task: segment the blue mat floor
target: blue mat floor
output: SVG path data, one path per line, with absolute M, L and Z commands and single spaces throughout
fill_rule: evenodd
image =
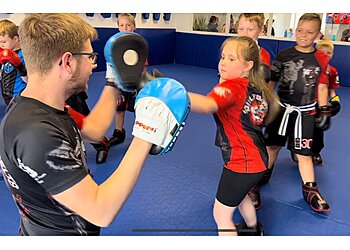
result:
M 191 113 L 187 119 L 187 123 L 174 148 L 171 152 L 163 156 L 150 156 L 147 160 L 137 185 L 119 215 L 109 227 L 102 229 L 102 235 L 198 235 L 205 236 L 218 234 L 213 231 L 216 227 L 212 213 L 212 208 L 223 163 L 219 149 L 214 145 L 215 131 L 215 124 L 212 116 Z M 324 166 L 315 166 L 317 179 L 322 194 L 330 203 L 332 210 L 326 214 L 318 214 L 312 211 L 302 198 L 301 189 L 301 181 L 297 166 L 290 160 L 289 151 L 283 149 L 280 154 L 270 183 L 264 186 L 261 191 L 263 206 L 258 212 L 259 220 L 263 223 L 266 235 L 302 236 L 307 235 L 350 235 L 350 200 L 348 195 L 350 175 L 348 164 L 350 160 L 349 148 L 350 134 L 347 129 L 350 119 L 350 115 L 346 108 L 350 106 L 350 88 L 343 87 L 337 90 L 343 107 L 339 115 L 334 118 L 331 129 L 326 132 L 325 149 L 321 152 L 324 159 Z M 188 91 L 205 94 L 209 92 L 217 82 L 217 70 L 175 64 L 155 66 L 164 74 L 179 81 L 185 85 Z M 133 113 L 126 113 L 125 120 L 125 126 L 127 133 L 126 141 L 122 144 L 111 148 L 106 163 L 98 166 L 95 162 L 95 151 L 90 144 L 86 143 L 89 166 L 96 182 L 101 183 L 115 170 L 127 149 L 132 139 L 131 131 L 134 118 Z M 0 235 L 17 235 L 19 220 L 17 209 L 3 181 L 0 181 Z M 90 79 L 88 92 L 89 96 L 88 103 L 91 108 L 97 100 L 105 82 L 105 72 L 95 72 Z M 236 212 L 234 216 L 236 222 L 241 220 L 240 214 Z M 114 123 L 107 132 L 107 137 L 111 136 L 113 129 Z M 0 115 L 3 115 L 5 106 L 0 103 Z

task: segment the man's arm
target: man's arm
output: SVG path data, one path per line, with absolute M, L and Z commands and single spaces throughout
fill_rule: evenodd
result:
M 103 227 L 107 226 L 113 222 L 113 220 L 120 210 L 133 189 L 140 174 L 141 170 L 152 144 L 136 137 L 135 137 L 119 166 L 111 176 L 103 183 L 99 187 L 89 175 L 85 177 L 85 178 L 75 185 L 61 193 L 53 196 L 53 198 L 78 214 L 93 224 Z
M 190 107 L 190 102 L 185 88 L 175 80 L 163 78 L 161 80 L 148 83 L 139 93 L 135 103 L 135 121 L 132 134 L 135 136 L 128 150 L 118 168 L 106 181 L 99 186 L 88 176 L 76 184 L 64 191 L 53 196 L 56 200 L 77 213 L 84 218 L 94 224 L 101 226 L 107 226 L 111 223 L 122 207 L 133 189 L 140 174 L 141 169 L 147 156 L 155 146 L 163 149 L 156 154 L 166 153 L 173 147 L 180 130 L 184 126 Z
M 97 103 L 88 116 L 84 117 L 83 125 L 81 131 L 84 137 L 93 141 L 101 141 L 109 127 L 112 122 L 114 116 L 118 101 L 119 94 L 116 88 L 109 86 L 105 86 L 99 99 Z

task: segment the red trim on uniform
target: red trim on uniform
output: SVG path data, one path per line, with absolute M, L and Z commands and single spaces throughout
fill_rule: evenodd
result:
M 266 166 L 260 154 L 259 150 L 255 144 L 253 138 L 245 131 L 254 125 L 248 124 L 242 124 L 241 119 L 241 115 L 251 115 L 249 114 L 243 114 L 243 108 L 247 98 L 249 81 L 245 77 L 232 80 L 226 81 L 217 85 L 208 96 L 214 99 L 218 106 L 218 110 L 217 114 L 223 127 L 225 135 L 226 135 L 232 148 L 230 159 L 225 166 L 227 168 L 235 172 L 242 173 L 256 173 L 266 170 Z

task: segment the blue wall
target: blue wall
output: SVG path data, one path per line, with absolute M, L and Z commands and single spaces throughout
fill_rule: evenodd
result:
M 176 63 L 209 68 L 216 69 L 219 59 L 220 47 L 222 43 L 228 36 L 214 35 L 206 35 L 191 33 L 176 32 L 176 42 L 175 61 Z M 331 65 L 337 68 L 339 75 L 341 85 L 350 87 L 350 64 L 347 58 L 350 58 L 350 46 L 346 45 L 335 45 L 334 55 L 331 61 Z M 296 43 L 293 41 L 289 41 L 269 39 L 259 39 L 259 44 L 269 52 L 271 56 L 271 60 L 275 59 L 278 52 L 286 48 L 294 46 Z
M 169 64 L 176 63 L 201 67 L 216 69 L 220 58 L 220 47 L 222 43 L 228 36 L 178 32 L 174 29 L 137 29 L 136 32 L 140 34 L 147 40 L 149 47 L 149 54 L 148 61 L 149 65 Z M 335 50 L 331 65 L 337 68 L 339 73 L 341 86 L 350 86 L 350 64 L 346 58 L 350 58 L 350 46 L 346 45 L 335 45 Z M 94 50 L 99 53 L 98 64 L 96 71 L 105 71 L 106 67 L 103 52 L 104 46 L 109 37 L 118 32 L 118 28 L 97 28 L 99 35 L 99 40 L 93 43 Z M 277 53 L 283 49 L 296 45 L 294 41 L 289 41 L 269 39 L 259 39 L 259 44 L 269 52 L 271 56 L 271 60 L 275 60 Z

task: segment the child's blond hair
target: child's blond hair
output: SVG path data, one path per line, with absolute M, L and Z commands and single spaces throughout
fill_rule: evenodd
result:
M 318 42 L 316 46 L 317 49 L 320 49 L 322 47 L 331 48 L 333 52 L 334 48 L 334 46 L 332 42 L 329 40 L 322 40 Z
M 264 26 L 265 18 L 263 13 L 241 13 L 239 16 L 238 21 L 243 17 L 244 17 L 250 21 L 250 22 L 254 22 L 257 23 L 259 29 L 260 28 Z
M 318 23 L 318 31 L 320 31 L 321 27 L 321 19 L 319 14 L 315 13 L 306 13 L 304 14 L 300 17 L 298 22 L 307 21 L 317 21 Z
M 122 13 L 118 15 L 117 23 L 119 26 L 119 19 L 123 17 L 126 18 L 128 18 L 136 29 L 136 24 L 134 16 L 129 13 Z
M 238 59 L 244 61 L 253 61 L 253 66 L 249 73 L 248 78 L 251 85 L 255 87 L 261 91 L 263 96 L 267 101 L 269 106 L 269 110 L 266 118 L 264 122 L 267 124 L 271 123 L 274 120 L 278 113 L 280 108 L 279 99 L 275 92 L 269 89 L 264 79 L 264 77 L 260 67 L 261 66 L 260 59 L 260 52 L 259 48 L 256 43 L 253 39 L 245 36 L 240 37 L 231 37 L 226 39 L 223 43 L 221 47 L 221 52 L 228 43 L 237 43 L 237 49 Z
M 0 34 L 1 36 L 5 36 L 6 34 L 12 39 L 16 36 L 18 36 L 18 27 L 12 22 L 6 19 L 0 21 Z

